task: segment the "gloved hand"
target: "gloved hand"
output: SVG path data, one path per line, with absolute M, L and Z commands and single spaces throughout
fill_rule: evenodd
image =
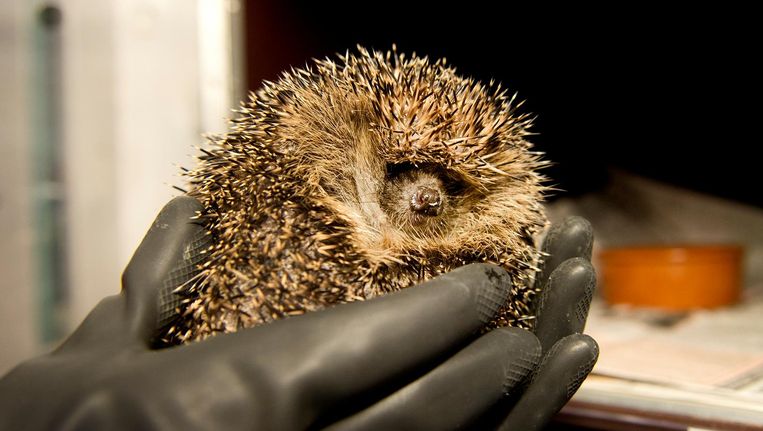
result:
M 497 429 L 502 431 L 515 430 L 540 430 L 571 398 L 594 367 L 599 353 L 597 342 L 583 333 L 596 283 L 596 274 L 590 262 L 593 243 L 593 233 L 590 225 L 584 218 L 572 217 L 552 227 L 544 241 L 543 250 L 547 256 L 536 281 L 544 285 L 536 313 L 537 319 L 534 331 L 542 346 L 543 358 L 525 391 L 501 403 L 494 409 L 501 424 Z
M 478 330 L 498 308 L 512 286 L 504 270 L 490 265 L 468 265 L 422 285 L 369 301 L 348 304 L 187 345 L 158 350 L 151 349 L 153 338 L 166 316 L 161 316 L 159 294 L 194 274 L 187 271 L 206 238 L 202 227 L 190 219 L 200 205 L 191 198 L 176 198 L 161 212 L 124 272 L 122 293 L 102 301 L 68 340 L 53 353 L 21 364 L 0 380 L 0 429 L 258 429 L 291 430 L 327 427 L 333 429 L 452 429 L 487 420 L 524 430 L 537 429 L 561 407 L 593 365 L 597 352 L 594 341 L 583 335 L 568 335 L 582 330 L 594 282 L 589 262 L 591 235 L 587 223 L 577 218 L 551 232 L 545 249 L 552 254 L 538 281 L 549 284 L 549 293 L 543 296 L 536 336 L 528 331 L 505 327 L 478 337 Z M 535 378 L 524 391 L 525 378 L 534 371 Z

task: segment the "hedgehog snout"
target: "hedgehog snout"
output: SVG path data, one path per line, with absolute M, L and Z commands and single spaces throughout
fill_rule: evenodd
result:
M 410 199 L 410 209 L 415 212 L 423 215 L 436 216 L 442 213 L 442 197 L 440 192 L 438 189 L 428 186 L 418 186 L 413 192 Z

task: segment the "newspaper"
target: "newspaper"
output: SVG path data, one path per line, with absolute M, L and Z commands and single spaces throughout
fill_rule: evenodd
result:
M 740 424 L 763 426 L 763 297 L 749 298 L 740 305 L 719 310 L 688 313 L 673 313 L 605 306 L 600 300 L 594 301 L 586 330 L 600 344 L 600 357 L 594 370 L 572 401 L 624 407 L 632 409 L 713 420 L 733 421 Z

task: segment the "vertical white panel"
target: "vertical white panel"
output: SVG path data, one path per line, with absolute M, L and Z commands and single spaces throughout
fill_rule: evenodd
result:
M 229 0 L 198 0 L 198 31 L 200 107 L 201 115 L 200 120 L 202 129 L 206 133 L 221 133 L 227 129 L 227 119 L 231 116 L 230 111 L 239 103 L 234 99 L 235 95 L 233 76 L 231 72 L 233 51 L 233 36 L 231 26 L 231 7 L 235 8 L 233 12 L 237 12 L 240 8 L 238 2 Z
M 194 146 L 200 144 L 199 72 L 197 48 L 197 9 L 195 4 L 186 0 L 133 0 L 125 2 L 114 1 L 115 54 L 116 162 L 119 232 L 118 262 L 121 267 L 126 264 L 158 211 L 173 196 L 177 194 L 170 185 L 182 185 L 182 180 L 177 175 L 177 164 L 190 165 Z
M 63 15 L 62 34 L 63 91 L 62 95 L 64 163 L 64 199 L 67 212 L 67 253 L 69 281 L 69 323 L 71 328 L 77 325 L 102 297 L 119 292 L 120 263 L 117 259 L 117 198 L 115 164 L 115 122 L 113 28 L 113 7 L 111 2 L 94 2 L 86 0 L 68 0 L 60 3 Z

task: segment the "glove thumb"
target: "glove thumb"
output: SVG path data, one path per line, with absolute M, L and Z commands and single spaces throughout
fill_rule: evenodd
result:
M 174 319 L 181 298 L 172 292 L 198 274 L 198 266 L 205 256 L 205 252 L 211 242 L 210 236 L 196 216 L 202 209 L 201 204 L 192 197 L 182 196 L 174 199 L 165 206 L 157 217 L 130 261 L 122 276 L 122 293 L 126 301 L 127 328 L 133 340 L 148 346 L 152 343 L 159 330 Z

